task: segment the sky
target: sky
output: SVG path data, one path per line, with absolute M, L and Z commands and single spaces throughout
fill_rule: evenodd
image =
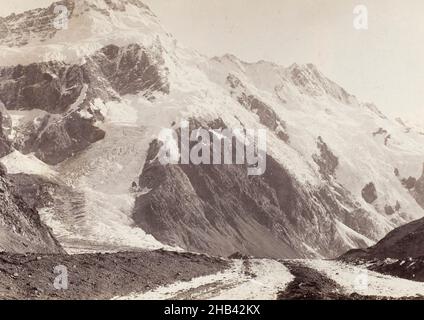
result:
M 246 61 L 268 60 L 286 66 L 295 63 L 313 63 L 326 75 L 362 100 L 376 103 L 381 110 L 392 117 L 400 115 L 407 118 L 417 120 L 424 119 L 424 1 L 419 0 L 218 0 L 144 0 L 160 19 L 165 28 L 181 42 L 209 56 L 221 55 L 231 53 Z M 50 4 L 53 0 L 0 0 L 0 16 Z M 368 30 L 355 30 L 353 22 L 355 18 L 354 9 L 358 5 L 365 5 L 368 10 Z

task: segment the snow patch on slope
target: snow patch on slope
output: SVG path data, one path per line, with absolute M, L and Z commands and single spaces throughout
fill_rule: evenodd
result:
M 57 172 L 51 167 L 38 159 L 32 154 L 25 155 L 16 150 L 11 153 L 0 159 L 0 162 L 5 165 L 9 174 L 17 174 L 21 173 L 28 174 L 40 175 L 41 176 L 53 178 L 57 176 Z
M 366 295 L 398 298 L 403 297 L 424 296 L 424 283 L 416 282 L 404 279 L 394 277 L 370 271 L 366 269 L 336 261 L 320 260 L 303 260 L 304 264 L 324 274 L 336 282 L 345 290 L 347 294 L 356 293 L 366 296 Z

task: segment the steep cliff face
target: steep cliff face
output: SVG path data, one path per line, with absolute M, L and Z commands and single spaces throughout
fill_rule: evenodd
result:
M 28 205 L 21 196 L 21 191 L 16 188 L 11 182 L 5 171 L 4 167 L 1 164 L 0 177 L 0 250 L 4 251 L 20 253 L 32 252 L 53 253 L 63 252 L 61 246 L 53 236 L 50 229 L 42 223 L 35 207 Z

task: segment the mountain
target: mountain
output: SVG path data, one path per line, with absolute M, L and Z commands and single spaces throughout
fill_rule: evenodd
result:
M 52 201 L 39 206 L 40 216 L 68 252 L 79 252 L 96 248 L 115 250 L 134 247 L 152 249 L 167 247 L 227 256 L 237 251 L 245 254 L 275 258 L 334 257 L 352 248 L 370 246 L 396 227 L 423 216 L 423 191 L 419 183 L 424 156 L 424 135 L 386 117 L 375 105 L 363 102 L 329 79 L 313 64 L 284 66 L 264 61 L 249 64 L 231 55 L 209 58 L 181 45 L 165 30 L 150 9 L 138 0 L 68 0 L 58 2 L 45 9 L 38 9 L 0 19 L 0 98 L 3 118 L 0 151 L 5 155 L 0 160 L 11 173 L 39 177 L 41 184 L 55 184 L 49 190 Z M 188 123 L 191 129 L 217 130 L 226 128 L 267 129 L 266 170 L 262 176 L 248 176 L 247 164 L 224 165 L 161 164 L 157 157 L 162 144 L 158 136 L 163 129 L 181 130 L 181 123 Z M 68 29 L 55 29 L 55 8 L 64 5 L 69 11 Z

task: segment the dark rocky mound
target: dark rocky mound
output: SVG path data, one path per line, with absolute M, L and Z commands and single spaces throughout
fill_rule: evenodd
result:
M 424 218 L 413 222 L 412 222 L 395 229 L 389 233 L 375 245 L 367 249 L 352 250 L 342 256 L 346 258 L 351 257 L 359 257 L 381 258 L 383 259 L 388 258 L 399 259 L 416 258 L 424 256 Z
M 362 249 L 350 250 L 339 258 L 352 263 L 367 263 L 370 269 L 384 273 L 413 280 L 424 281 L 424 219 L 417 220 L 395 229 L 375 245 L 366 249 Z

